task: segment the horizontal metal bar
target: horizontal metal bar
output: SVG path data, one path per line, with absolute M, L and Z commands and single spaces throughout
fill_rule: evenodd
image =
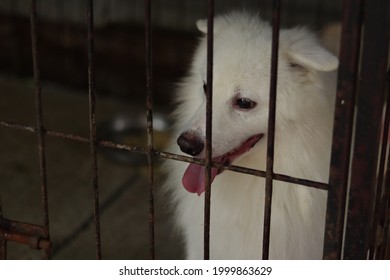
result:
M 30 246 L 30 248 L 38 250 L 46 250 L 44 251 L 50 250 L 52 244 L 50 241 L 39 236 L 34 235 L 30 235 L 12 231 L 6 230 L 0 228 L 0 239 L 4 239 L 8 241 L 13 241 L 19 243 L 25 244 Z
M 327 190 L 329 184 L 320 182 L 299 178 L 281 174 L 273 173 L 273 179 L 279 181 L 296 184 L 319 189 Z M 212 166 L 221 170 L 226 170 L 256 176 L 266 178 L 266 173 L 265 171 L 234 165 L 227 165 L 216 162 L 212 162 Z M 154 151 L 155 155 L 162 158 L 175 160 L 202 165 L 205 165 L 205 161 L 201 159 L 178 155 L 171 153 L 159 151 Z
M 304 186 L 311 187 L 318 189 L 327 190 L 328 188 L 328 184 L 326 183 L 319 182 L 305 179 L 289 176 L 281 174 L 274 174 L 274 180 L 286 182 Z
M 26 131 L 35 133 L 37 129 L 36 128 L 36 127 L 25 125 L 9 122 L 0 120 L 0 126 L 11 128 L 22 130 L 26 130 Z
M 11 220 L 1 217 L 0 218 L 0 229 L 16 232 L 17 232 L 29 235 L 33 235 L 44 236 L 45 232 L 45 229 L 41 226 L 33 224 L 20 222 Z
M 14 241 L 19 243 L 28 244 L 31 248 L 36 249 L 42 249 L 46 251 L 49 251 L 51 247 L 51 243 L 49 239 L 45 237 L 46 235 L 46 228 L 35 224 L 25 223 L 11 220 L 0 217 L 0 239 L 3 239 L 7 241 Z
M 44 133 L 48 136 L 60 138 L 88 144 L 90 143 L 90 138 L 70 133 L 56 131 L 48 129 L 44 129 Z M 111 141 L 103 140 L 99 140 L 98 143 L 99 146 L 104 147 L 122 150 L 126 150 L 132 152 L 147 154 L 147 151 L 141 147 L 122 144 L 117 144 Z M 36 127 L 25 125 L 4 121 L 0 121 L 0 126 L 21 130 L 23 130 L 34 133 L 37 129 Z
M 329 184 L 320 182 L 274 173 L 273 175 L 273 179 L 279 181 L 296 184 L 319 189 L 327 190 Z M 265 171 L 249 168 L 233 165 L 225 165 L 214 161 L 211 166 L 222 170 L 226 170 L 265 178 L 266 174 Z M 147 155 L 148 151 L 144 148 L 137 146 L 122 144 L 118 144 L 111 141 L 103 140 L 99 140 L 97 144 L 101 147 L 123 150 Z M 205 161 L 201 159 L 184 156 L 162 151 L 153 150 L 154 156 L 162 158 L 197 164 L 201 165 L 205 165 Z M 87 143 L 91 142 L 89 138 L 73 134 L 45 129 L 45 135 L 53 137 L 61 138 L 78 142 Z M 23 130 L 30 132 L 35 132 L 36 128 L 31 126 L 18 124 L 4 121 L 0 121 L 0 126 Z

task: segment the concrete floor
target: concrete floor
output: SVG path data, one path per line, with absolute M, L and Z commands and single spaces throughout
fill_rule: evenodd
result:
M 89 145 L 57 138 L 46 137 L 50 231 L 53 246 L 53 259 L 95 259 L 94 234 L 94 226 L 92 220 L 92 191 L 90 171 Z M 140 164 L 135 165 L 116 162 L 99 153 L 98 158 L 99 183 L 101 215 L 102 254 L 104 259 L 148 259 L 148 191 L 147 166 Z M 25 222 L 42 224 L 42 213 L 40 203 L 40 187 L 36 138 L 33 133 L 0 126 L 0 204 L 5 218 Z M 86 94 L 79 94 L 53 86 L 43 85 L 44 126 L 49 129 L 77 134 L 84 136 L 88 136 L 88 100 Z M 0 77 L 0 120 L 35 126 L 35 112 L 32 80 L 18 80 Z M 166 199 L 158 195 L 160 187 L 163 182 L 163 176 L 157 166 L 155 175 L 156 189 L 156 259 L 181 259 L 183 255 L 181 242 L 172 225 Z M 97 111 L 98 123 L 111 118 L 117 114 L 134 111 L 133 105 L 106 99 L 97 98 Z M 27 246 L 8 241 L 8 259 L 42 259 L 42 252 L 32 250 Z

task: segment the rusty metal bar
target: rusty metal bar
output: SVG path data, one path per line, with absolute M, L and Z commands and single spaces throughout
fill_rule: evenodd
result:
M 327 190 L 328 185 L 325 183 L 308 180 L 276 173 L 274 173 L 274 180 L 297 184 L 320 189 Z M 222 170 L 227 170 L 235 172 L 242 173 L 265 178 L 267 172 L 263 171 L 234 165 L 227 164 L 227 165 L 216 162 L 212 162 L 212 166 Z M 118 144 L 111 141 L 103 140 L 99 140 L 96 144 L 100 147 L 115 149 L 144 154 L 147 155 L 147 150 L 141 147 L 124 144 Z M 157 157 L 202 165 L 205 165 L 205 161 L 201 159 L 179 155 L 162 151 L 153 150 L 154 157 Z M 88 143 L 90 142 L 89 138 L 69 133 L 55 131 L 48 129 L 44 129 L 45 135 L 74 141 L 84 143 Z M 23 125 L 4 121 L 0 121 L 0 126 L 32 132 L 36 132 L 36 128 L 31 126 Z
M 213 56 L 214 34 L 214 0 L 208 0 L 207 32 L 207 67 L 206 110 L 206 132 L 205 155 L 205 202 L 204 209 L 204 259 L 206 260 L 210 259 L 210 220 L 211 212 L 210 214 L 211 206 L 211 178 L 212 156 L 212 108 L 213 72 Z
M 51 247 L 51 243 L 50 241 L 46 239 L 42 239 L 41 237 L 37 236 L 27 235 L 22 233 L 9 231 L 0 228 L 0 239 L 2 239 L 8 241 L 12 241 L 23 244 L 29 245 L 31 249 L 39 250 L 50 251 Z
M 348 212 L 344 251 L 344 259 L 367 259 L 369 248 L 369 236 L 372 225 L 374 207 L 373 206 L 374 200 L 381 127 L 385 88 L 385 79 L 388 47 L 389 43 L 390 11 L 390 1 L 366 1 L 365 6 L 365 20 L 361 69 L 359 88 L 358 109 L 356 121 L 356 128 L 351 175 L 351 181 L 349 195 Z
M 383 201 L 383 206 L 382 210 L 383 214 L 383 222 L 384 226 L 383 231 L 383 241 L 378 250 L 379 251 L 377 259 L 385 259 L 387 250 L 390 255 L 390 197 L 390 152 L 389 150 L 387 161 L 387 168 L 385 176 L 384 190 Z M 386 118 L 390 118 L 390 96 L 389 98 L 390 90 L 390 69 L 388 69 L 387 74 L 387 92 L 388 94 L 387 99 Z M 390 139 L 388 139 L 387 145 L 390 143 Z M 390 258 L 389 254 L 387 257 Z M 386 121 L 384 125 L 386 126 Z
M 375 239 L 370 243 L 370 252 L 369 259 L 383 259 L 390 258 L 390 255 L 386 256 L 386 250 L 390 250 L 390 242 L 389 244 L 390 234 L 389 228 L 390 224 L 390 166 L 387 170 L 385 183 L 383 183 L 383 194 L 379 203 L 378 212 L 380 213 L 375 212 L 375 217 L 373 229 L 371 238 Z M 390 154 L 387 160 L 387 164 L 389 164 L 390 160 Z M 374 252 L 370 253 L 372 249 Z
M 379 251 L 377 259 L 390 259 L 390 165 L 389 167 L 390 159 L 390 154 L 389 154 L 387 171 L 385 188 L 386 188 L 384 196 L 384 204 L 383 208 L 384 214 L 384 218 L 383 241 L 381 245 L 378 249 Z
M 267 139 L 267 153 L 266 176 L 265 197 L 264 216 L 263 239 L 263 246 L 262 259 L 265 260 L 269 259 L 270 226 L 271 222 L 271 210 L 274 174 L 273 168 L 274 162 L 274 148 L 275 130 L 276 108 L 277 82 L 278 61 L 279 39 L 280 22 L 281 12 L 281 0 L 273 0 L 272 33 L 272 43 L 271 64 L 271 68 L 269 108 L 268 130 Z
M 304 179 L 299 178 L 285 175 L 284 174 L 280 174 L 274 173 L 273 178 L 274 180 L 281 181 L 294 184 L 299 185 L 310 187 L 318 189 L 327 190 L 328 188 L 328 184 L 320 182 Z
M 4 236 L 0 235 L 0 260 L 5 260 L 7 257 L 7 240 Z M 3 218 L 2 204 L 1 193 L 0 194 L 0 220 L 4 219 Z M 1 225 L 0 228 L 1 229 L 2 229 Z
M 386 176 L 385 189 L 386 187 L 384 198 L 384 209 L 385 213 L 384 218 L 383 243 L 381 245 L 379 254 L 379 258 L 382 259 L 386 259 L 386 258 L 390 259 L 390 164 L 389 166 L 390 160 L 390 155 L 389 153 L 388 162 Z
M 93 9 L 93 0 L 87 0 L 87 26 L 88 38 L 87 42 L 88 62 L 88 82 L 89 88 L 88 92 L 89 96 L 89 123 L 90 133 L 89 137 L 91 161 L 92 182 L 93 194 L 93 207 L 95 230 L 95 241 L 96 259 L 102 259 L 100 224 L 99 201 L 98 176 L 97 167 L 97 145 L 96 122 L 96 109 L 95 86 L 94 52 L 94 32 Z
M 35 100 L 37 129 L 36 131 L 38 139 L 38 150 L 41 186 L 41 202 L 43 213 L 43 217 L 44 235 L 46 239 L 50 239 L 49 232 L 49 221 L 48 200 L 46 168 L 46 156 L 45 139 L 43 121 L 42 95 L 41 86 L 41 81 L 39 65 L 39 61 L 37 31 L 37 19 L 36 2 L 35 0 L 31 0 L 30 20 L 31 30 L 32 53 L 33 63 L 33 70 L 35 89 Z M 45 258 L 51 258 L 51 253 L 49 249 L 45 249 Z
M 28 235 L 36 235 L 44 237 L 45 233 L 45 228 L 42 226 L 37 225 L 33 224 L 25 223 L 14 221 L 0 217 L 0 227 L 1 229 L 10 231 L 15 232 L 19 232 Z
M 41 249 L 45 251 L 51 252 L 51 242 L 46 236 L 46 231 L 45 227 L 33 224 L 25 223 L 14 221 L 0 217 L 0 242 L 5 245 L 1 245 L 2 246 L 6 245 L 6 241 L 14 241 L 20 243 L 27 244 L 33 249 Z M 4 256 L 0 255 L 0 259 L 6 258 L 6 255 Z M 4 248 L 6 251 L 6 247 Z
M 325 233 L 323 259 L 341 259 L 342 245 L 344 226 L 344 221 L 349 169 L 350 163 L 351 143 L 353 127 L 353 121 L 359 61 L 362 21 L 363 7 L 364 1 L 346 0 L 343 3 L 343 16 L 341 40 L 341 45 L 339 59 L 338 82 L 334 117 L 333 138 L 329 180 Z
M 7 257 L 7 240 L 4 236 L 0 234 L 0 260 L 5 260 Z
M 390 254 L 386 256 L 386 251 L 390 250 L 390 227 L 389 229 L 390 223 L 390 151 L 387 150 L 388 154 L 387 163 L 384 180 L 383 187 L 383 196 L 381 202 L 381 215 L 380 220 L 383 225 L 383 230 L 382 241 L 377 250 L 376 254 L 375 259 L 381 259 L 390 258 Z M 386 144 L 388 145 L 390 144 L 389 129 L 390 109 L 390 99 L 389 95 L 390 89 L 390 69 L 388 69 L 386 78 L 387 84 L 387 93 L 386 114 L 384 124 L 384 134 L 387 128 L 387 140 Z M 390 145 L 386 148 L 390 149 Z M 375 226 L 375 220 L 374 222 L 374 228 Z
M 375 201 L 374 220 L 370 235 L 369 259 L 375 259 L 380 253 L 376 250 L 382 241 L 380 237 L 378 241 L 378 234 L 380 223 L 380 219 L 385 216 L 387 207 L 385 206 L 386 192 L 386 186 L 384 183 L 385 174 L 386 156 L 388 151 L 389 135 L 390 113 L 389 114 L 390 106 L 389 97 L 387 96 L 386 106 L 385 113 L 385 117 L 382 128 L 383 127 L 381 143 L 381 151 L 380 155 L 377 182 L 376 186 Z
M 152 54 L 152 43 L 151 8 L 151 0 L 145 0 L 145 48 L 146 84 L 146 88 L 147 94 L 146 98 L 147 116 L 147 150 L 149 173 L 149 242 L 150 259 L 155 260 L 155 227 L 154 223 L 155 219 L 154 210 L 154 166 L 153 162 L 154 158 L 153 147 L 153 87 Z
M 4 127 L 12 128 L 16 129 L 23 130 L 34 133 L 36 133 L 37 130 L 36 127 L 35 127 L 24 125 L 19 124 L 5 121 L 0 121 L 0 125 Z

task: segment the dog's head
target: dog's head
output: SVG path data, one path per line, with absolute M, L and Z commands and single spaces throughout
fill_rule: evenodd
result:
M 253 146 L 266 143 L 263 136 L 267 134 L 272 40 L 271 27 L 257 17 L 243 13 L 232 13 L 222 17 L 216 17 L 214 23 L 213 95 L 212 130 L 212 160 L 224 163 L 230 162 L 249 151 Z M 309 110 L 321 115 L 321 109 L 311 101 L 315 98 L 317 103 L 326 102 L 325 91 L 321 73 L 336 70 L 338 63 L 338 59 L 321 46 L 316 38 L 307 30 L 303 28 L 280 30 L 277 93 L 277 125 L 280 130 L 290 130 L 292 124 L 311 117 Z M 179 99 L 182 103 L 179 111 L 181 132 L 177 142 L 183 152 L 195 157 L 204 157 L 206 113 L 206 82 L 207 54 L 206 39 L 202 38 L 194 57 L 190 74 L 181 87 Z M 200 194 L 204 189 L 204 170 L 202 166 L 190 165 L 182 181 L 188 190 Z M 199 20 L 196 25 L 201 32 L 207 33 L 207 20 Z M 212 179 L 218 174 L 218 170 L 212 169 Z

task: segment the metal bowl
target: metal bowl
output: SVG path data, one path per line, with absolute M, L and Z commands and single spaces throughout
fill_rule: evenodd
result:
M 97 128 L 97 135 L 99 140 L 106 140 L 118 144 L 147 148 L 147 142 L 146 113 L 130 113 L 128 114 L 120 114 L 107 121 L 100 123 Z M 104 147 L 100 147 L 99 151 L 107 157 L 116 162 L 126 164 L 147 164 L 147 159 L 146 155 L 142 153 L 113 148 Z M 154 148 L 158 150 L 163 149 L 168 142 L 170 129 L 170 123 L 165 115 L 161 113 L 153 113 L 153 120 Z

